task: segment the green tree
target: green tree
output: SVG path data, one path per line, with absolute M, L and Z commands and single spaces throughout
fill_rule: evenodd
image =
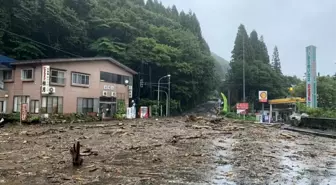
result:
M 317 77 L 317 88 L 318 98 L 317 96 L 318 103 L 318 107 L 331 109 L 336 109 L 336 82 L 334 78 L 330 76 L 319 76 L 321 77 Z M 306 96 L 306 81 L 302 82 L 298 85 L 294 87 L 294 92 L 295 96 L 301 97 L 305 98 Z
M 279 74 L 282 74 L 281 67 L 281 65 L 279 56 L 279 52 L 277 46 L 275 46 L 274 49 L 272 57 L 272 66 L 275 71 Z
M 252 105 L 250 106 L 256 109 L 260 108 L 261 103 L 258 103 L 258 91 L 263 90 L 268 91 L 268 98 L 270 99 L 283 97 L 287 95 L 287 82 L 284 76 L 280 73 L 275 73 L 269 61 L 269 57 L 267 51 L 266 45 L 265 45 L 262 37 L 258 40 L 258 35 L 255 30 L 251 32 L 250 37 L 247 37 L 246 31 L 243 25 L 239 25 L 238 32 L 235 42 L 234 48 L 232 52 L 232 60 L 230 64 L 230 69 L 228 75 L 224 84 L 224 91 L 229 90 L 231 91 L 231 95 L 230 100 L 233 104 L 237 102 L 242 101 L 243 97 L 243 66 L 242 57 L 245 53 L 246 62 L 245 63 L 245 93 L 247 101 Z M 242 38 L 243 34 L 247 38 L 245 43 Z
M 264 42 L 264 37 L 262 36 L 260 36 L 260 47 L 262 54 L 262 61 L 264 61 L 266 63 L 270 63 L 270 61 L 267 47 L 265 43 Z
M 253 62 L 254 58 L 254 52 L 250 42 L 249 36 L 248 36 L 244 25 L 241 24 L 238 28 L 238 32 L 234 43 L 234 47 L 232 52 L 232 58 L 233 62 L 239 62 L 243 61 L 243 59 L 247 62 Z

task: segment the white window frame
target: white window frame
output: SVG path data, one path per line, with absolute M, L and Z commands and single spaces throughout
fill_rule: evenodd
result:
M 90 75 L 88 74 L 79 73 L 75 72 L 72 72 L 71 75 L 71 81 L 72 85 L 83 86 L 89 86 L 90 82 Z M 87 83 L 83 83 L 79 82 L 79 77 L 84 77 L 82 76 L 87 77 Z
M 66 80 L 65 75 L 66 71 L 54 69 L 51 69 L 51 74 L 50 72 L 51 76 L 50 79 L 50 83 L 55 84 L 61 85 L 65 85 L 66 82 L 65 81 Z M 57 73 L 61 73 L 65 74 L 63 76 L 65 77 L 53 76 L 52 75 L 54 71 L 57 71 Z M 54 78 L 61 79 L 65 80 L 64 81 L 64 83 L 53 82 L 52 80 Z
M 22 95 L 18 95 L 20 96 L 14 96 L 13 101 L 14 103 L 13 108 L 13 112 L 20 112 L 21 110 L 21 106 L 22 102 L 28 104 L 27 108 L 29 113 L 30 103 L 30 97 L 28 96 Z M 20 98 L 20 101 L 18 101 L 18 98 Z M 22 100 L 24 99 L 25 101 L 23 102 Z
M 33 80 L 34 78 L 34 69 L 33 68 L 29 68 L 27 69 L 21 69 L 21 80 Z M 32 77 L 30 78 L 25 78 L 24 75 L 24 71 L 32 71 Z
M 30 113 L 37 114 L 39 113 L 39 109 L 40 105 L 39 100 L 32 99 L 31 101 L 30 99 L 30 108 L 29 106 Z
M 59 114 L 63 113 L 63 97 L 61 96 L 42 96 L 42 99 L 40 108 L 40 112 L 42 113 L 55 114 Z

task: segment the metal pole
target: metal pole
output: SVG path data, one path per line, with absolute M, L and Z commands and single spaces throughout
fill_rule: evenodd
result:
M 159 106 L 160 96 L 160 81 L 164 78 L 168 77 L 169 79 L 168 85 L 169 85 L 168 89 L 169 91 L 168 95 L 170 95 L 170 74 L 167 75 L 162 77 L 158 80 L 158 87 L 157 102 L 158 109 L 160 105 Z
M 170 116 L 170 76 L 168 76 L 168 99 L 167 97 L 168 101 L 168 109 L 167 114 L 168 112 L 167 116 Z
M 245 35 L 243 35 L 243 100 L 244 104 L 246 102 L 245 93 L 245 45 L 244 47 L 245 43 Z M 244 121 L 245 119 L 245 113 L 244 115 Z
M 244 47 L 245 43 L 245 37 L 243 34 L 243 101 L 245 102 L 246 101 L 245 96 L 245 45 Z
M 161 77 L 158 81 L 158 88 L 157 92 L 158 90 L 157 99 L 157 107 L 156 112 L 158 117 L 159 113 L 158 111 L 159 109 L 159 101 L 160 87 L 160 83 Z
M 164 92 L 166 95 L 166 118 L 168 115 L 168 111 L 169 109 L 168 106 L 169 108 L 168 104 L 169 100 L 168 102 L 168 95 L 164 90 Z

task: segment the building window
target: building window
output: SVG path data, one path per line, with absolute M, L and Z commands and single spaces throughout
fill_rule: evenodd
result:
M 42 99 L 41 113 L 49 113 L 54 114 L 63 113 L 63 97 L 51 96 L 43 96 Z
M 129 84 L 127 85 L 131 85 L 132 83 L 132 77 L 116 74 L 102 71 L 101 71 L 100 74 L 100 81 L 111 83 L 121 84 L 125 84 L 125 80 L 128 80 Z
M 79 85 L 88 86 L 89 84 L 89 75 L 85 74 L 77 73 L 72 73 L 72 84 L 75 85 Z
M 27 103 L 29 108 L 29 96 L 14 96 L 14 103 L 13 112 L 20 112 L 21 110 L 21 104 Z M 28 111 L 29 113 L 29 110 Z
M 39 101 L 37 100 L 31 100 L 30 103 L 30 113 L 39 113 Z
M 94 99 L 92 98 L 78 98 L 77 101 L 77 112 L 80 113 L 86 114 L 89 113 L 94 112 Z
M 25 69 L 21 70 L 21 79 L 24 80 L 33 80 L 33 69 Z
M 50 82 L 55 84 L 64 85 L 65 85 L 65 71 L 57 70 L 52 69 L 51 72 L 51 77 Z
M 9 71 L 3 71 L 3 80 L 12 80 L 12 70 L 7 70 Z

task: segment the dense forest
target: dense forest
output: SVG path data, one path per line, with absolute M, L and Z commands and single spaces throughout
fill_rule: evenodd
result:
M 257 32 L 254 30 L 248 35 L 244 25 L 239 25 L 238 32 L 235 41 L 230 64 L 230 69 L 222 88 L 226 92 L 230 92 L 231 97 L 230 100 L 232 105 L 237 102 L 240 102 L 244 100 L 243 93 L 243 65 L 245 62 L 245 80 L 246 78 L 245 87 L 245 101 L 250 103 L 252 111 L 253 110 L 260 107 L 260 103 L 258 103 L 258 91 L 263 90 L 268 91 L 268 99 L 279 98 L 284 98 L 290 96 L 288 88 L 299 84 L 302 81 L 296 77 L 286 76 L 282 74 L 281 65 L 278 48 L 275 45 L 272 57 L 270 57 L 263 36 L 259 37 Z
M 155 86 L 159 78 L 167 74 L 171 74 L 171 84 L 172 109 L 189 108 L 205 100 L 213 91 L 218 79 L 214 70 L 214 60 L 207 44 L 202 36 L 200 25 L 196 16 L 193 12 L 179 12 L 175 6 L 165 7 L 156 0 L 148 0 L 146 4 L 141 0 L 15 0 L 0 0 L 0 50 L 3 54 L 16 59 L 26 59 L 47 58 L 108 56 L 114 58 L 138 72 L 140 75 L 134 78 L 135 96 L 142 100 L 155 99 Z M 144 82 L 142 88 L 138 87 L 140 80 Z

